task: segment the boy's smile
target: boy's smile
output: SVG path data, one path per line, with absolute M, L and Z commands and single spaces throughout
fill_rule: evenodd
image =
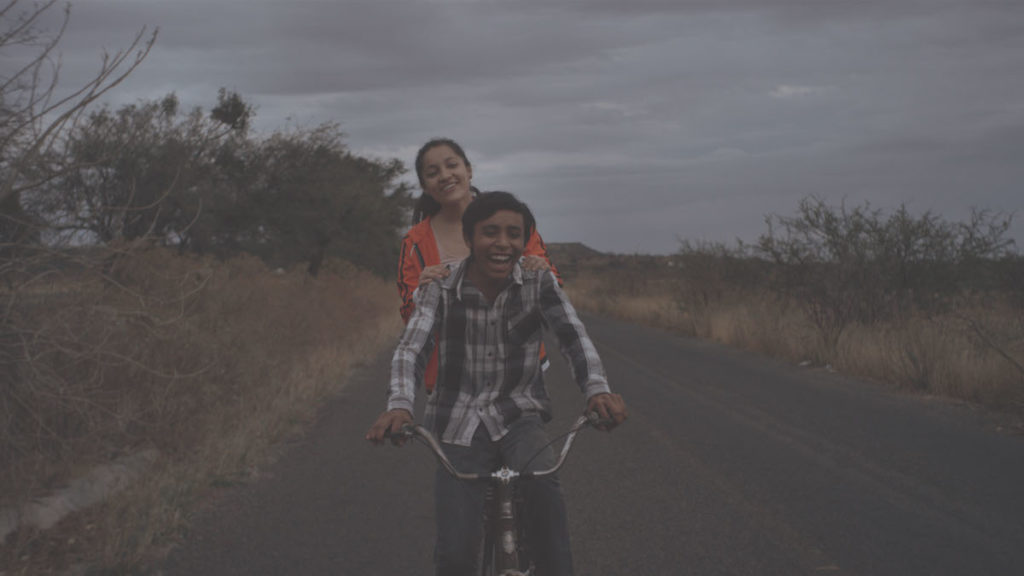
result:
M 472 238 L 466 240 L 473 257 L 467 272 L 472 283 L 492 300 L 501 290 L 512 273 L 515 264 L 523 253 L 525 244 L 523 215 L 510 210 L 498 210 L 495 214 L 475 224 Z

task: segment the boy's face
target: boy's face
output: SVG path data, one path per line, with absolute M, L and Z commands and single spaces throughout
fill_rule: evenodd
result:
M 475 224 L 472 239 L 467 239 L 467 243 L 474 258 L 473 262 L 482 277 L 493 280 L 504 280 L 511 275 L 514 265 L 522 255 L 525 244 L 523 215 L 509 210 L 499 210 L 489 218 Z

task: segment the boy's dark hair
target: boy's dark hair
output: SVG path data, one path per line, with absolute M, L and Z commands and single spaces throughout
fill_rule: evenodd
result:
M 491 217 L 500 210 L 508 210 L 518 213 L 523 216 L 524 230 L 524 243 L 528 241 L 535 227 L 535 219 L 527 205 L 519 200 L 512 193 L 501 191 L 490 191 L 480 193 L 467 207 L 463 214 L 462 221 L 463 235 L 466 240 L 472 239 L 476 224 Z

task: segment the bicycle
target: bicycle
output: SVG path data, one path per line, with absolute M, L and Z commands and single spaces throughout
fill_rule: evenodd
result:
M 402 438 L 420 441 L 431 449 L 441 465 L 454 477 L 466 481 L 491 481 L 492 485 L 486 496 L 484 510 L 484 535 L 480 561 L 482 576 L 532 576 L 535 571 L 529 556 L 527 535 L 522 524 L 517 521 L 518 507 L 516 491 L 518 480 L 526 478 L 535 478 L 553 474 L 562 467 L 578 432 L 586 426 L 598 426 L 606 423 L 594 411 L 579 417 L 564 435 L 565 440 L 557 461 L 550 469 L 530 472 L 511 470 L 506 466 L 489 473 L 463 473 L 455 468 L 444 453 L 437 439 L 428 430 L 417 424 L 406 424 L 397 435 Z M 555 437 L 545 448 L 556 442 L 561 437 Z

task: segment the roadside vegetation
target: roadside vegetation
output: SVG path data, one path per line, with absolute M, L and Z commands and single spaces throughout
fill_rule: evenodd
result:
M 816 197 L 805 198 L 792 216 L 768 215 L 767 228 L 755 245 L 682 244 L 677 254 L 665 257 L 590 254 L 573 258 L 564 267 L 572 300 L 580 309 L 645 323 L 808 365 L 823 367 L 882 382 L 901 389 L 967 401 L 1024 415 L 1024 260 L 1006 235 L 1012 216 L 976 210 L 965 222 L 950 222 L 931 212 L 915 216 L 902 206 L 889 214 L 869 206 L 833 206 Z
M 6 381 L 0 402 L 3 430 L 0 493 L 7 508 L 55 492 L 95 468 L 133 454 L 152 454 L 152 462 L 127 489 L 102 503 L 71 514 L 46 531 L 28 523 L 9 536 L 0 551 L 0 568 L 7 574 L 46 574 L 51 569 L 85 565 L 100 573 L 130 573 L 183 535 L 192 506 L 218 487 L 247 481 L 275 455 L 275 446 L 303 430 L 325 398 L 341 390 L 360 363 L 393 342 L 400 326 L 392 283 L 343 261 L 330 260 L 315 279 L 302 266 L 274 272 L 256 257 L 240 256 L 228 260 L 184 255 L 160 247 L 135 251 L 119 259 L 109 272 L 99 273 L 100 266 L 52 274 L 23 293 L 16 320 L 23 333 L 16 379 Z
M 211 109 L 183 109 L 174 94 L 113 109 L 100 102 L 146 59 L 157 33 L 141 30 L 120 51 L 103 54 L 93 79 L 78 87 L 59 86 L 59 44 L 64 29 L 41 30 L 38 23 L 48 14 L 70 19 L 70 10 L 55 1 L 7 0 L 0 8 L 0 49 L 14 66 L 0 74 L 0 526 L 0 574 L 136 573 L 183 534 L 191 509 L 216 488 L 247 480 L 275 455 L 275 446 L 303 429 L 324 399 L 341 389 L 362 360 L 390 344 L 399 329 L 396 295 L 390 274 L 409 207 L 409 192 L 396 180 L 405 170 L 400 162 L 352 155 L 335 124 L 257 134 L 250 127 L 256 111 L 238 94 L 221 89 Z M 58 502 L 49 498 L 96 471 L 138 454 L 145 467 L 110 481 L 99 496 Z M 27 503 L 51 502 L 49 517 Z

